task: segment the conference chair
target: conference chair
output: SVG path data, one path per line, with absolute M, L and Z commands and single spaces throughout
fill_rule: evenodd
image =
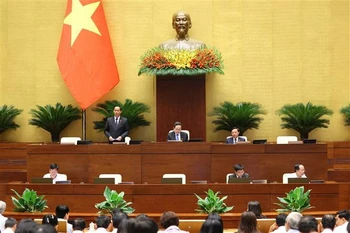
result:
M 182 184 L 186 184 L 186 175 L 184 174 L 163 174 L 163 178 L 181 178 Z
M 60 144 L 73 145 L 77 145 L 77 141 L 79 141 L 82 139 L 79 137 L 62 137 L 60 141 Z
M 277 139 L 277 144 L 288 144 L 289 141 L 294 141 L 292 142 L 298 141 L 297 137 L 295 136 L 278 136 Z
M 228 184 L 229 178 L 229 176 L 234 175 L 234 173 L 228 173 L 226 176 L 226 184 Z
M 282 179 L 284 184 L 288 184 L 288 178 L 295 178 L 294 174 L 293 176 L 294 173 L 284 173 Z
M 121 183 L 122 181 L 122 175 L 120 174 L 101 174 L 100 173 L 99 178 L 114 178 L 115 182 L 115 184 Z
M 124 139 L 127 145 L 129 145 L 131 140 L 132 139 L 128 136 L 126 137 L 124 138 L 126 139 Z
M 58 219 L 58 228 L 57 232 L 60 233 L 67 233 L 67 220 L 63 219 Z M 42 224 L 42 219 L 34 219 L 34 223 L 35 222 L 38 224 Z
M 187 133 L 188 137 L 188 140 L 190 140 L 190 134 L 189 130 L 181 130 L 181 132 L 183 132 Z M 170 130 L 169 133 L 173 132 L 173 130 Z

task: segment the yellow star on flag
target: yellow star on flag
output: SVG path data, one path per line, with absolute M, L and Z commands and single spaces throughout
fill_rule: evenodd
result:
M 100 1 L 88 4 L 83 6 L 80 2 L 79 0 L 72 0 L 72 9 L 71 13 L 68 14 L 64 20 L 64 24 L 71 25 L 71 46 L 72 46 L 79 35 L 82 29 L 85 29 L 94 33 L 101 35 L 100 31 L 99 30 L 94 22 L 91 17 L 93 15 L 100 3 Z

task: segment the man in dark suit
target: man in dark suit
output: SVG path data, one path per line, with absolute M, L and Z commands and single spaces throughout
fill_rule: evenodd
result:
M 226 139 L 226 144 L 236 144 L 238 142 L 247 141 L 244 138 L 240 137 L 239 136 L 239 128 L 235 127 L 231 130 L 231 135 L 233 136 Z
M 130 129 L 129 130 L 129 126 L 127 118 L 121 116 L 122 111 L 121 107 L 117 106 L 114 109 L 114 116 L 107 119 L 106 125 L 104 131 L 104 132 L 110 143 L 114 142 L 112 141 L 117 141 L 122 142 L 128 134 Z
M 181 132 L 181 122 L 175 122 L 174 125 L 173 131 L 168 134 L 168 136 L 167 140 L 175 140 L 184 142 L 188 142 L 188 134 L 184 132 Z
M 244 166 L 241 164 L 235 164 L 234 167 L 234 174 L 229 176 L 229 180 L 231 178 L 249 178 L 249 174 L 244 172 Z

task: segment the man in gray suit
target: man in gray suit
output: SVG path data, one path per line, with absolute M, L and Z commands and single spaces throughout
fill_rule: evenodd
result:
M 114 141 L 123 142 L 125 138 L 128 134 L 130 129 L 129 130 L 129 126 L 127 118 L 121 116 L 122 111 L 121 107 L 117 106 L 114 109 L 114 116 L 107 119 L 106 125 L 104 131 L 104 132 L 110 143 Z

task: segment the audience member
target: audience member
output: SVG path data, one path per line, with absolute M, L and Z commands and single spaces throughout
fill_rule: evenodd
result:
M 37 233 L 57 233 L 57 230 L 52 225 L 48 224 L 45 224 L 41 225 L 37 225 L 36 232 Z
M 80 218 L 76 218 L 73 222 L 72 226 L 73 228 L 73 233 L 83 233 L 83 231 L 84 231 L 86 227 L 86 223 L 84 219 Z
M 257 221 L 256 217 L 254 213 L 249 211 L 246 211 L 242 213 L 238 229 L 238 233 L 256 233 L 260 232 L 257 230 Z
M 312 216 L 306 216 L 302 217 L 298 225 L 298 230 L 302 233 L 318 233 L 318 221 Z
M 68 223 L 69 217 L 69 207 L 65 205 L 58 205 L 56 208 L 55 213 L 57 218 L 59 219 L 63 219 L 67 221 L 67 233 L 72 233 L 73 231 L 73 229 L 72 224 Z
M 283 213 L 281 213 L 276 216 L 276 222 L 271 225 L 269 231 L 269 232 L 278 233 L 286 233 L 285 222 L 287 215 Z
M 217 213 L 209 213 L 207 217 L 206 216 L 206 220 L 209 219 L 218 220 L 221 224 L 223 227 L 224 228 L 223 222 L 221 216 Z
M 33 221 L 32 219 L 26 218 L 24 219 L 23 219 L 18 223 L 16 228 L 15 233 L 36 233 L 38 224 Z
M 295 164 L 294 167 L 294 173 L 292 173 L 292 175 L 288 178 L 307 178 L 305 174 L 305 170 L 306 171 L 304 167 L 304 165 L 300 164 Z
M 169 211 L 165 212 L 164 212 L 160 218 L 160 225 L 166 230 L 157 232 L 160 233 L 171 233 L 180 232 L 184 233 L 188 231 L 183 231 L 179 229 L 179 219 L 175 212 Z
M 298 212 L 292 212 L 290 213 L 289 213 L 286 219 L 286 221 L 285 225 L 287 233 L 299 233 L 298 226 L 300 221 L 303 216 Z
M 264 219 L 267 217 L 262 214 L 262 210 L 259 202 L 257 201 L 250 201 L 248 204 L 247 211 L 250 211 L 254 213 L 257 219 Z
M 111 227 L 111 222 L 110 217 L 103 215 L 99 216 L 98 216 L 96 220 L 96 224 L 97 230 L 96 228 L 95 232 L 100 233 L 105 233 L 110 231 Z
M 5 222 L 5 230 L 0 232 L 3 233 L 14 233 L 14 230 L 15 232 L 17 226 L 17 222 L 16 219 L 12 218 L 13 217 L 9 217 Z
M 244 166 L 241 164 L 235 164 L 233 168 L 234 168 L 234 174 L 229 176 L 229 180 L 231 178 L 249 178 L 249 174 L 247 173 L 245 173 Z
M 226 144 L 237 144 L 239 142 L 246 141 L 245 138 L 239 137 L 239 132 L 240 134 L 239 128 L 235 127 L 231 130 L 231 133 L 232 137 L 228 137 L 226 140 Z
M 118 233 L 157 233 L 158 231 L 158 226 L 156 222 L 154 220 L 144 216 L 141 216 L 143 217 L 132 219 L 133 218 L 127 219 L 123 219 L 119 226 L 118 231 Z
M 122 109 L 120 106 L 115 106 L 113 112 L 114 112 L 114 116 L 113 117 L 109 117 L 107 118 L 105 127 L 104 132 L 109 141 L 110 144 L 114 141 L 118 141 L 120 142 L 125 141 L 125 137 L 128 136 L 130 130 L 129 126 L 128 119 L 124 117 L 121 117 Z
M 125 213 L 119 210 L 120 211 L 113 211 L 112 214 L 112 219 L 113 229 L 112 233 L 117 233 L 118 229 L 118 227 L 123 219 L 128 219 L 128 215 Z
M 201 227 L 200 232 L 201 233 L 223 233 L 223 225 L 218 220 L 214 219 L 208 219 L 207 218 Z
M 49 173 L 46 174 L 42 177 L 45 178 L 52 178 L 53 184 L 55 184 L 57 180 L 58 181 L 65 181 L 67 180 L 67 176 L 63 174 L 58 173 L 59 167 L 56 163 L 53 163 L 49 165 Z
M 0 232 L 3 232 L 5 229 L 5 222 L 7 218 L 3 216 L 4 211 L 5 213 L 6 207 L 6 203 L 4 201 L 0 201 Z
M 188 142 L 188 134 L 184 132 L 181 132 L 182 125 L 181 122 L 175 122 L 174 125 L 173 131 L 168 133 L 167 141 L 168 140 L 173 140 L 185 142 Z
M 323 233 L 332 233 L 334 229 L 336 221 L 336 220 L 334 216 L 335 215 L 327 214 L 323 216 L 320 225 L 320 231 Z
M 42 220 L 42 224 L 49 224 L 53 226 L 53 228 L 54 226 L 57 231 L 58 229 L 58 220 L 56 216 L 51 214 L 47 214 L 46 216 L 45 214 Z
M 341 210 L 336 213 L 336 218 L 335 216 L 336 222 L 336 227 L 334 229 L 334 233 L 343 233 L 347 231 L 347 228 L 349 219 L 349 215 L 350 215 L 348 210 Z

